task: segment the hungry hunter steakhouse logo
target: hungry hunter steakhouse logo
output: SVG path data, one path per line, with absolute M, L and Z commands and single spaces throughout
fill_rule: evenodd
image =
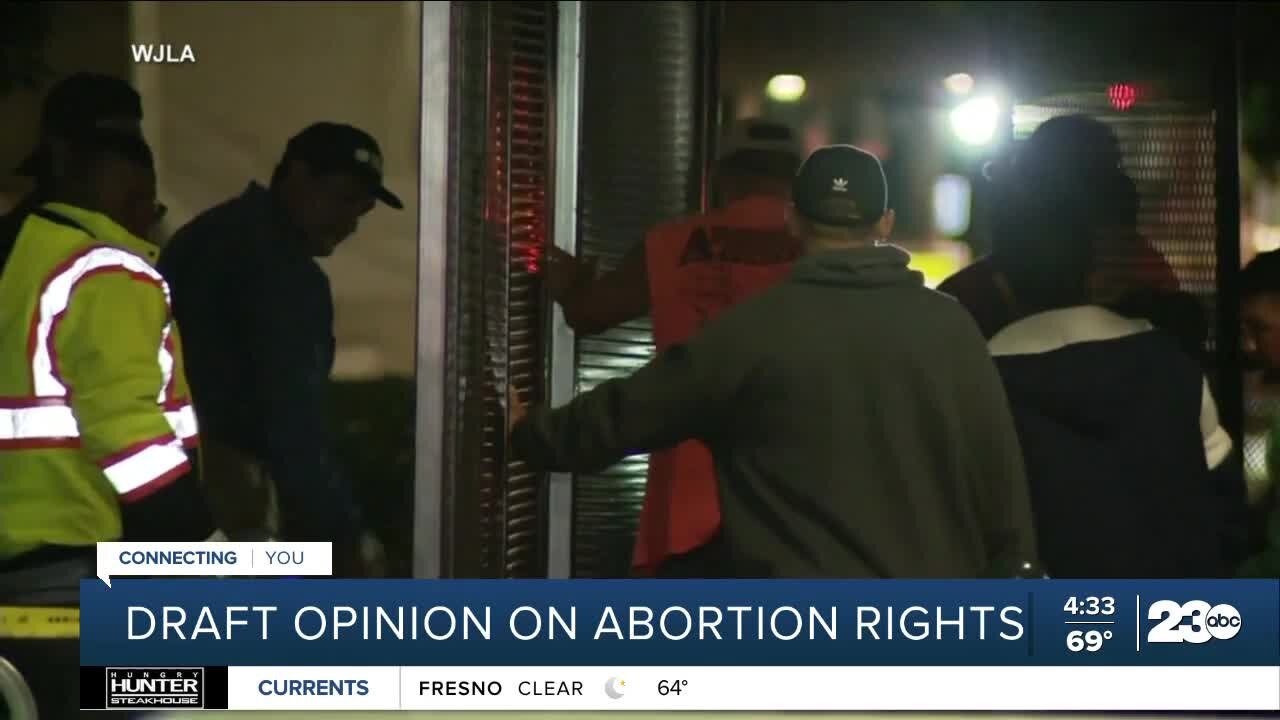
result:
M 204 668 L 158 668 L 126 667 L 128 668 L 107 668 L 106 706 L 110 708 L 131 707 L 170 707 L 201 708 L 204 704 L 204 694 L 203 690 Z

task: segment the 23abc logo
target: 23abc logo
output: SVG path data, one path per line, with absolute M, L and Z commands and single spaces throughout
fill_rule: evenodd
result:
M 1168 599 L 1154 602 L 1149 608 L 1148 619 L 1158 621 L 1148 634 L 1147 641 L 1151 643 L 1185 643 L 1200 644 L 1215 640 L 1230 640 L 1240 632 L 1242 625 L 1241 615 L 1235 607 L 1225 604 L 1210 606 L 1207 602 L 1196 600 L 1182 604 Z

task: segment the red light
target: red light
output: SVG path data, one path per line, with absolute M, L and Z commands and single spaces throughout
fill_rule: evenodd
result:
M 521 253 L 522 254 L 526 271 L 530 274 L 536 275 L 540 273 L 542 252 L 541 243 L 541 238 L 534 238 L 533 242 L 524 248 Z
M 1108 92 L 1108 97 L 1113 108 L 1121 111 L 1125 111 L 1131 108 L 1136 104 L 1138 96 L 1137 90 L 1134 86 L 1127 84 L 1114 84 L 1109 87 Z

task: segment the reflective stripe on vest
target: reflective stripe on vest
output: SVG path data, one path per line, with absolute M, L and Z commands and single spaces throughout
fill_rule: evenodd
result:
M 91 276 L 105 272 L 124 272 L 141 281 L 151 283 L 162 289 L 168 307 L 170 291 L 161 276 L 143 260 L 132 254 L 109 247 L 95 247 L 75 256 L 57 270 L 55 275 L 46 283 L 39 300 L 35 322 L 32 364 L 33 387 L 36 397 L 65 397 L 68 391 L 57 375 L 53 337 L 58 323 L 67 309 L 75 286 Z M 167 354 L 162 342 L 160 350 L 162 370 L 166 369 L 164 358 Z M 172 369 L 172 358 L 167 369 L 165 386 Z M 169 335 L 167 325 L 163 337 Z
M 77 423 L 70 407 L 61 398 L 42 401 L 32 399 L 10 400 L 0 399 L 0 448 L 10 444 L 19 447 L 53 447 L 65 445 L 68 440 L 77 445 L 79 435 Z
M 162 483 L 186 472 L 189 467 L 189 461 L 180 441 L 170 435 L 133 446 L 114 456 L 100 462 L 103 472 L 119 494 L 129 499 L 130 494 Z
M 0 448 L 7 444 L 23 447 L 23 441 L 30 441 L 30 447 L 79 447 L 79 428 L 71 408 L 61 397 L 36 400 L 0 400 Z M 198 428 L 194 408 L 188 403 L 174 409 L 165 411 L 165 416 L 176 437 L 188 445 L 198 437 Z
M 106 272 L 123 272 L 140 281 L 155 285 L 163 292 L 167 309 L 171 312 L 170 289 L 157 271 L 139 257 L 115 248 L 100 246 L 86 249 L 57 268 L 42 290 L 30 331 L 32 385 L 35 398 L 0 399 L 0 447 L 20 448 L 80 447 L 80 431 L 69 402 L 69 392 L 58 373 L 55 341 L 57 326 L 68 308 L 75 287 L 84 279 Z M 188 461 L 182 445 L 193 445 L 199 432 L 193 406 L 175 398 L 175 362 L 171 320 L 163 328 L 157 359 L 163 381 L 156 398 L 174 434 L 134 446 L 101 463 L 107 477 L 122 495 L 150 486 L 185 471 Z

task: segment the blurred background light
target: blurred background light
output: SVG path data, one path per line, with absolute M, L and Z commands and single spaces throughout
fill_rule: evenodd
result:
M 1138 94 L 1137 89 L 1133 85 L 1122 83 L 1110 85 L 1108 92 L 1108 97 L 1113 108 L 1122 111 L 1128 110 L 1136 104 Z
M 985 145 L 994 140 L 999 120 L 1000 105 L 993 97 L 980 97 L 966 101 L 953 109 L 950 115 L 951 126 L 954 133 L 960 141 L 968 145 L 977 146 Z
M 953 252 L 941 250 L 927 249 L 911 251 L 910 269 L 920 272 L 924 277 L 925 285 L 930 288 L 935 288 L 945 280 L 963 268 L 967 263 Z
M 972 189 L 970 181 L 966 177 L 958 175 L 943 175 L 937 179 L 934 186 L 933 195 L 934 225 L 939 232 L 950 237 L 961 236 L 968 231 L 971 220 Z
M 801 75 L 781 74 L 771 78 L 766 85 L 766 93 L 769 98 L 777 102 L 788 103 L 798 101 L 806 92 L 806 81 Z
M 1257 253 L 1269 252 L 1277 250 L 1280 250 L 1280 226 L 1271 226 L 1259 223 L 1254 225 L 1252 233 L 1254 248 Z
M 803 151 L 806 156 L 821 147 L 831 144 L 831 135 L 829 127 L 825 123 L 813 122 L 808 125 L 804 130 L 802 135 L 804 146 Z
M 973 89 L 975 84 L 974 79 L 971 75 L 964 73 L 957 73 L 949 76 L 944 79 L 943 84 L 945 88 L 950 94 L 963 96 L 970 93 Z

